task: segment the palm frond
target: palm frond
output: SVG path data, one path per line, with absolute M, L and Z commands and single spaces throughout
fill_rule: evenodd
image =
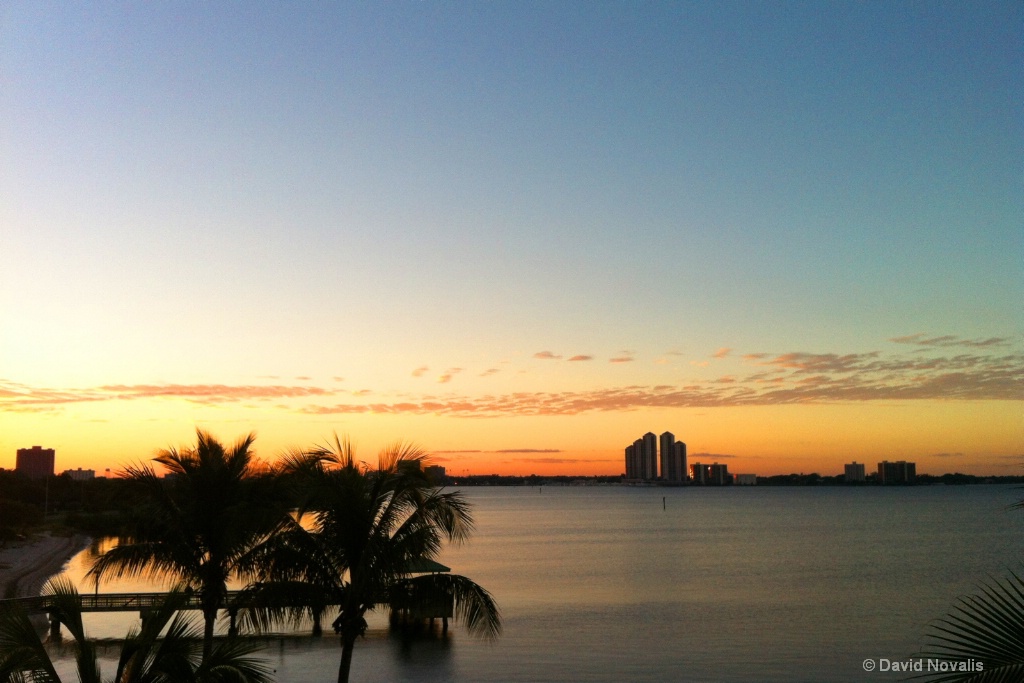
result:
M 50 598 L 51 612 L 68 631 L 75 642 L 75 657 L 80 683 L 100 683 L 100 677 L 95 644 L 87 639 L 82 618 L 81 598 L 73 583 L 67 577 L 59 576 L 49 580 L 43 587 L 41 594 Z
M 147 683 L 162 676 L 169 680 L 188 680 L 194 666 L 193 662 L 199 658 L 199 639 L 201 635 L 196 627 L 192 626 L 178 611 L 186 600 L 184 593 L 176 589 L 168 594 L 164 601 L 148 614 L 141 627 L 133 627 L 123 642 L 114 683 Z M 166 627 L 168 633 L 161 637 Z
M 197 683 L 273 683 L 273 670 L 262 660 L 251 655 L 259 649 L 259 644 L 238 639 L 229 639 L 217 643 L 209 657 L 205 659 L 195 672 L 193 680 Z
M 0 681 L 14 681 L 27 676 L 39 683 L 61 683 L 43 644 L 31 623 L 26 612 L 19 605 L 5 604 L 0 611 Z
M 435 605 L 448 603 L 452 605 L 455 618 L 463 621 L 468 631 L 472 634 L 481 636 L 488 639 L 496 638 L 502 632 L 500 612 L 490 593 L 470 579 L 459 575 L 436 573 L 409 578 L 397 583 L 392 591 L 392 596 L 413 606 L 417 604 Z
M 951 683 L 955 682 L 990 683 L 1000 681 L 1020 681 L 1024 675 L 1024 580 L 1011 571 L 1009 578 L 990 580 L 980 586 L 978 593 L 960 598 L 947 615 L 931 624 L 927 636 L 929 641 L 921 656 L 940 662 L 956 663 L 972 660 L 983 663 L 983 672 L 936 672 L 918 677 L 938 683 Z

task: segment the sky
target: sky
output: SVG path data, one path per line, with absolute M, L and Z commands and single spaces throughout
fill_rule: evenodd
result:
M 378 2 L 53 2 L 10 0 L 0 4 L 0 467 L 13 468 L 16 449 L 39 444 L 57 451 L 57 468 L 116 469 L 193 442 L 198 427 L 229 443 L 254 430 L 258 454 L 266 460 L 346 434 L 368 462 L 387 443 L 413 441 L 454 474 L 621 474 L 624 448 L 646 432 L 670 431 L 688 445 L 690 461 L 721 462 L 740 473 L 841 472 L 845 461 L 914 460 L 920 473 L 1022 474 L 1024 462 L 1024 5 L 1017 2 Z

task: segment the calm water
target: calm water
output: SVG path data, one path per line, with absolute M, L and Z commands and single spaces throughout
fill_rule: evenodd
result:
M 352 681 L 712 681 L 897 681 L 903 674 L 863 672 L 861 662 L 867 658 L 904 659 L 919 650 L 926 625 L 989 575 L 1001 576 L 1024 560 L 1024 512 L 1006 511 L 1024 492 L 1014 487 L 940 487 L 858 488 L 731 487 L 726 489 L 584 488 L 463 488 L 474 505 L 478 532 L 467 546 L 449 550 L 441 560 L 491 590 L 503 611 L 505 633 L 494 643 L 477 641 L 455 626 L 447 637 L 406 642 L 388 632 L 383 618 L 372 621 L 368 637 L 356 645 Z M 340 651 L 336 637 L 268 637 L 263 655 L 285 683 L 335 680 Z M 94 637 L 122 637 L 133 616 L 91 615 L 87 627 Z M 80 578 L 85 560 L 79 556 L 67 570 Z M 113 672 L 113 650 L 103 670 Z

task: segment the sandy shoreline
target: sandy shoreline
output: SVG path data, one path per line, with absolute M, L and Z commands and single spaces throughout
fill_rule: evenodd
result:
M 89 546 L 91 540 L 88 536 L 76 535 L 68 537 L 52 536 L 47 534 L 0 549 L 0 598 L 37 596 L 41 588 L 50 577 L 59 574 L 68 561 L 76 554 Z

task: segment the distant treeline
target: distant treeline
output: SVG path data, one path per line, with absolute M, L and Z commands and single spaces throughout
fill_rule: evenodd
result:
M 614 485 L 624 483 L 624 476 L 542 476 L 538 475 L 518 476 L 490 474 L 490 475 L 448 476 L 443 483 L 462 486 L 544 486 Z M 877 486 L 876 474 L 868 474 L 865 482 L 846 482 L 844 475 L 795 474 L 756 477 L 758 486 Z M 917 475 L 914 485 L 931 485 L 935 484 L 956 485 L 981 484 L 1024 484 L 1024 475 L 1014 476 L 979 476 L 956 473 L 939 475 Z
M 72 533 L 81 532 L 95 537 L 116 535 L 120 532 L 124 515 L 134 503 L 134 496 L 128 483 L 120 479 L 97 478 L 81 481 L 72 480 L 68 475 L 51 476 L 45 479 L 32 479 L 10 470 L 2 470 L 0 474 L 0 543 L 26 536 L 45 527 L 56 533 Z
M 878 486 L 876 474 L 867 474 L 865 482 L 846 482 L 844 475 L 829 476 L 813 473 L 766 476 L 758 476 L 756 485 L 778 486 Z M 998 484 L 1024 484 L 1024 475 L 1012 476 L 979 476 L 957 473 L 948 473 L 941 475 L 918 474 L 913 484 L 897 484 L 897 486 L 910 485 L 934 485 L 938 484 L 951 485 Z
M 0 543 L 27 535 L 45 527 L 57 532 L 80 532 L 95 536 L 116 535 L 120 532 L 124 513 L 133 506 L 134 492 L 128 482 L 120 479 L 97 478 L 78 482 L 65 475 L 45 479 L 31 479 L 9 470 L 0 471 Z M 603 486 L 623 484 L 624 476 L 537 476 L 489 475 L 447 476 L 439 484 L 465 486 Z M 876 486 L 875 474 L 868 474 L 866 482 L 846 484 L 843 475 L 830 476 L 812 473 L 757 477 L 757 486 Z M 1024 484 L 1024 476 L 982 476 L 955 473 L 939 475 L 917 475 L 915 485 Z

